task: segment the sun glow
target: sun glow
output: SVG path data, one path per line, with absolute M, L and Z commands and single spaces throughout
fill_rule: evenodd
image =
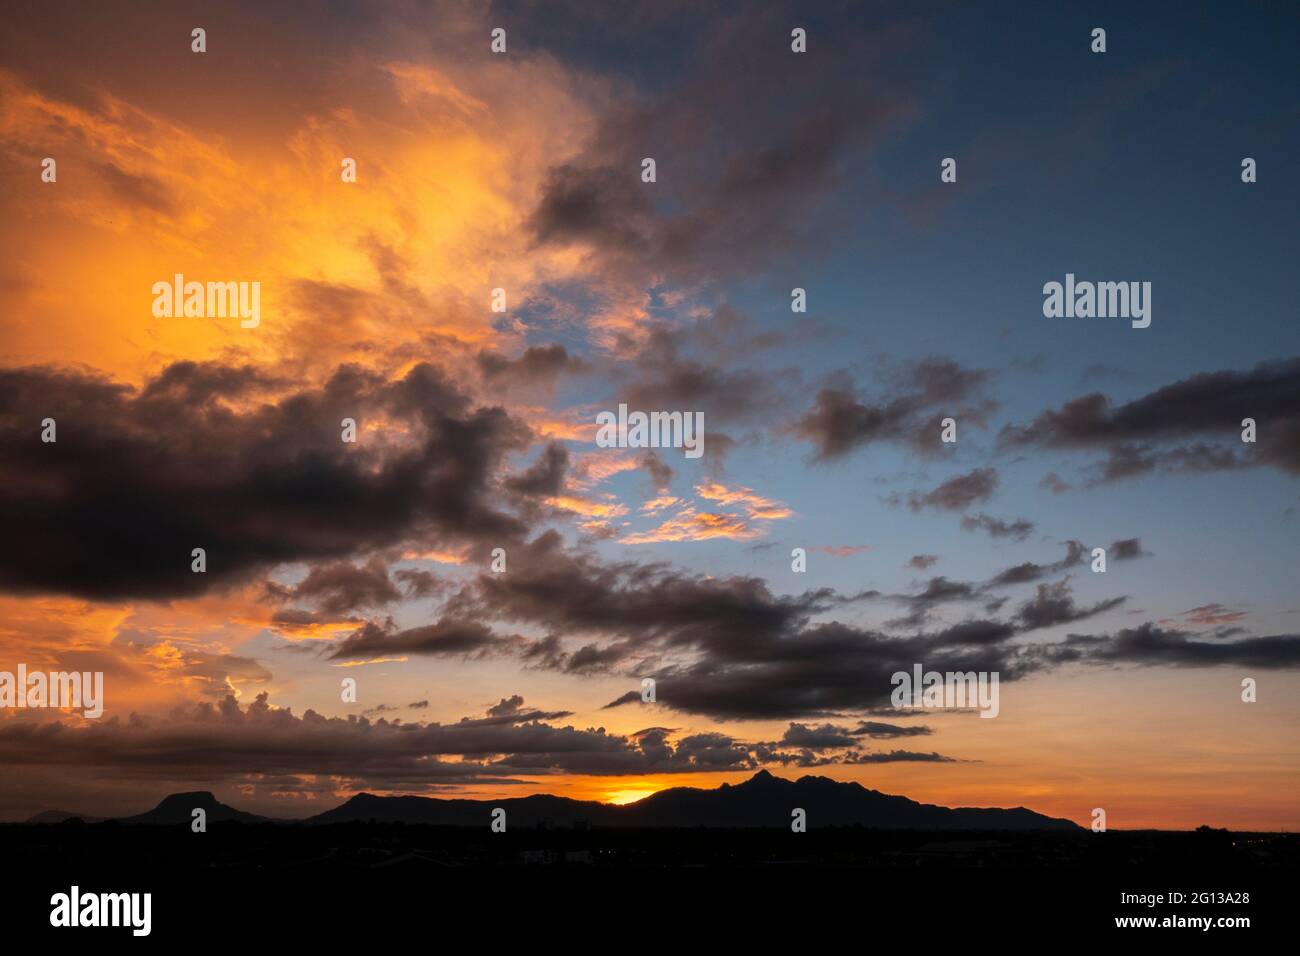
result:
M 636 802 L 657 792 L 657 788 L 642 788 L 638 789 L 623 789 L 606 792 L 606 803 L 618 805 L 626 805 Z

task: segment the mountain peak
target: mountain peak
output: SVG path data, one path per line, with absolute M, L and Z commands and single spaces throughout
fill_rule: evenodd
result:
M 211 791 L 191 791 L 171 794 L 163 798 L 158 805 L 159 808 L 169 805 L 183 803 L 192 807 L 199 806 L 205 806 L 220 805 L 220 802 Z
M 40 812 L 24 821 L 29 824 L 59 824 L 72 822 L 77 823 L 91 823 L 100 822 L 103 818 L 63 810 L 53 809 Z
M 242 812 L 220 802 L 211 791 L 192 791 L 171 794 L 163 798 L 154 809 L 132 817 L 123 818 L 121 822 L 130 823 L 154 823 L 167 824 L 190 823 L 194 809 L 203 810 L 209 823 L 233 820 L 244 822 L 259 822 L 266 819 L 258 815 Z

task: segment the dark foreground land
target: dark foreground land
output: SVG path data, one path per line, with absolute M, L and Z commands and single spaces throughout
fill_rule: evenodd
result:
M 971 941 L 994 929 L 998 935 L 1116 933 L 1197 935 L 1224 943 L 1245 933 L 1284 929 L 1296 912 L 1292 902 L 1300 861 L 1300 835 L 1211 832 L 1010 832 L 813 828 L 801 834 L 769 829 L 516 828 L 502 834 L 476 828 L 362 822 L 322 826 L 215 823 L 203 834 L 182 826 L 72 823 L 0 826 L 4 859 L 0 916 L 7 934 L 33 932 L 122 935 L 127 946 L 193 940 L 211 931 L 253 933 L 269 940 L 342 939 L 436 924 L 484 934 L 483 940 L 593 934 L 607 946 L 635 945 L 639 934 L 674 937 L 687 932 L 716 940 L 777 935 L 848 923 L 866 938 L 940 929 Z M 153 931 L 149 940 L 136 940 L 124 929 L 49 930 L 50 896 L 76 885 L 84 892 L 152 892 Z M 1251 928 L 1115 928 L 1115 917 L 1249 917 Z M 1165 897 L 1155 906 L 1122 901 L 1122 893 Z

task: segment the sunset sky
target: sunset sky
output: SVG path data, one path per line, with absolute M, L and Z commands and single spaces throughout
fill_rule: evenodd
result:
M 489 797 L 542 792 L 622 803 L 666 787 L 814 773 L 945 806 L 1021 806 L 1086 824 L 1099 806 L 1112 827 L 1300 827 L 1300 338 L 1296 302 L 1300 15 L 1286 4 L 1068 4 L 579 2 L 575 3 L 14 3 L 0 36 L 0 669 L 104 671 L 105 715 L 0 709 L 0 821 L 55 808 L 98 815 L 139 813 L 172 791 L 205 789 L 244 811 L 302 818 L 360 791 Z M 890 674 L 916 665 L 1000 673 L 1000 714 L 893 711 Z M 704 413 L 704 456 L 596 445 L 596 414 L 619 407 Z M 1152 320 L 1043 317 L 1043 284 L 1078 279 L 1151 282 Z M 185 279 L 261 283 L 261 319 L 153 317 L 153 285 Z M 1107 573 L 1090 571 L 1092 548 L 1107 548 Z M 957 420 L 957 443 L 940 442 L 942 418 Z M 656 703 L 640 702 L 641 678 L 657 680 Z M 1107 52 L 1090 52 L 1092 28 L 1107 29 Z M 944 157 L 957 159 L 957 182 L 939 181 Z M 1241 442 L 1244 417 L 1258 421 L 1257 443 Z M 1242 183 L 1242 158 L 1257 161 L 1258 182 Z M 791 52 L 793 28 L 807 30 L 807 53 Z M 42 419 L 57 421 L 57 443 L 41 442 Z

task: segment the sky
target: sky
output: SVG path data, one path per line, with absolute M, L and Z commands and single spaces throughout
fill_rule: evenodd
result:
M 485 797 L 546 793 L 624 803 L 664 788 L 813 773 L 947 806 L 1023 806 L 1088 825 L 1102 807 L 1110 827 L 1291 829 L 1300 824 L 1300 597 L 1300 346 L 1294 284 L 1300 206 L 1296 10 L 1275 4 L 660 3 L 323 3 L 292 13 L 251 2 L 145 4 L 11 3 L 0 48 L 0 669 L 103 672 L 104 710 L 0 708 L 0 820 L 55 808 L 97 815 L 140 813 L 170 792 L 203 789 L 246 811 L 301 818 L 366 792 Z M 913 668 L 999 674 L 1000 713 L 893 707 L 891 675 Z M 703 414 L 704 453 L 598 445 L 596 416 L 618 408 Z M 1150 326 L 1119 318 L 1044 316 L 1044 285 L 1078 281 L 1150 283 Z M 260 319 L 155 314 L 155 282 L 258 282 Z

